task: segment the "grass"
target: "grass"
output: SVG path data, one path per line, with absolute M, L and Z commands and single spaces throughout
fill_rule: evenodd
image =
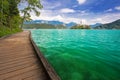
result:
M 10 28 L 6 27 L 1 27 L 0 25 L 0 37 L 12 34 L 23 31 L 21 29 L 17 27 L 12 29 L 12 31 Z

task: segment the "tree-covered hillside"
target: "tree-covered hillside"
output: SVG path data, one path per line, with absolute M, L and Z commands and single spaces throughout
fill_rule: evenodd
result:
M 42 9 L 42 4 L 41 6 L 40 0 L 0 0 L 0 37 L 6 35 L 14 33 L 21 31 L 22 31 L 23 22 L 28 20 L 32 20 L 30 19 L 31 15 L 30 13 L 31 11 L 33 12 L 37 15 L 35 16 L 39 16 L 40 14 L 39 9 Z M 23 9 L 19 10 L 18 7 L 18 6 L 22 6 Z M 24 6 L 21 4 L 26 3 L 28 4 Z M 20 10 L 21 12 L 23 15 L 24 16 L 20 16 Z
M 25 29 L 66 29 L 66 26 L 62 25 L 55 25 L 43 23 L 39 24 L 24 24 L 23 27 Z
M 95 29 L 120 29 L 120 19 L 118 20 L 117 20 L 113 22 L 106 24 L 101 25 L 94 28 Z
M 21 29 L 19 27 L 21 20 L 21 16 L 20 18 L 18 7 L 17 9 L 18 2 L 15 0 L 0 0 L 0 37 L 5 35 L 8 34 L 9 34 L 21 31 Z

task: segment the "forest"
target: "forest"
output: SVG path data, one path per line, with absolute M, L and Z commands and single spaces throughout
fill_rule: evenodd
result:
M 40 14 L 39 9 L 42 9 L 43 6 L 41 5 L 40 0 L 0 0 L 0 37 L 11 34 L 16 33 L 22 31 L 23 22 L 27 20 L 31 20 L 30 17 L 31 17 L 30 14 L 31 16 L 30 12 L 33 12 L 37 15 L 35 16 L 39 16 Z M 23 3 L 27 3 L 27 5 L 21 10 L 19 10 L 19 7 L 22 6 Z M 20 13 L 23 15 L 22 17 L 20 14 Z

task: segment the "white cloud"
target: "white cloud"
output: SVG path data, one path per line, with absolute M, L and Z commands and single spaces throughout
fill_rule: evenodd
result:
M 78 5 L 73 5 L 75 6 L 71 6 L 75 8 L 76 7 L 78 7 Z
M 44 10 L 42 10 L 41 13 L 42 14 L 38 17 L 34 15 L 36 14 L 32 13 L 31 14 L 31 18 L 34 20 L 49 20 L 47 21 L 56 20 L 61 21 L 66 23 L 73 22 L 77 22 L 78 24 L 79 20 L 79 19 L 66 16 L 63 14 L 62 14 L 58 11 Z M 66 13 L 65 12 L 65 14 L 66 14 Z
M 50 9 L 54 9 L 62 5 L 60 2 L 56 1 L 53 3 L 49 2 L 46 0 L 41 0 L 42 6 L 43 4 L 43 9 L 48 9 L 46 10 Z
M 120 13 L 108 13 L 104 14 L 94 15 L 92 19 L 91 18 L 87 19 L 88 22 L 86 23 L 90 24 L 101 23 L 106 24 L 104 23 L 109 23 L 115 21 L 115 20 L 120 19 L 119 17 L 120 15 Z
M 66 8 L 62 9 L 59 11 L 62 13 L 72 13 L 76 12 L 72 9 Z
M 87 12 L 83 11 L 84 12 L 80 11 L 74 13 L 68 14 L 70 13 L 64 13 L 58 12 L 61 10 L 54 10 L 56 11 L 52 10 L 41 10 L 41 15 L 38 17 L 37 17 L 32 13 L 31 12 L 31 17 L 33 20 L 37 20 L 35 19 L 40 20 L 47 20 L 51 21 L 52 20 L 56 20 L 61 21 L 66 23 L 73 22 L 80 23 L 81 21 L 85 24 L 89 24 L 102 23 L 108 23 L 116 20 L 119 19 L 120 19 L 119 17 L 120 15 L 120 13 L 106 13 L 102 14 L 104 13 L 99 13 L 99 14 Z M 86 14 L 87 15 L 82 15 L 82 13 Z
M 120 10 L 120 6 L 118 6 L 114 8 L 117 10 Z
M 82 14 L 85 14 L 87 12 L 85 11 L 81 11 Z
M 84 4 L 86 1 L 87 0 L 77 0 L 79 4 Z
M 109 12 L 113 11 L 113 9 L 108 9 L 104 12 Z
M 111 11 L 116 10 L 120 10 L 120 6 L 118 6 L 113 9 L 109 9 L 102 13 L 93 13 L 88 11 L 90 10 L 82 10 L 84 11 L 80 10 L 75 10 L 68 8 L 64 8 L 59 10 L 55 10 L 53 9 L 62 5 L 62 4 L 58 2 L 53 3 L 55 4 L 51 3 L 44 2 L 43 1 L 44 5 L 48 5 L 44 7 L 43 10 L 40 10 L 41 14 L 39 17 L 35 16 L 35 15 L 32 11 L 31 14 L 31 18 L 34 20 L 58 20 L 66 23 L 73 22 L 80 23 L 81 21 L 85 24 L 89 24 L 102 23 L 108 23 L 118 19 L 120 19 L 120 12 L 118 13 L 119 12 L 115 13 L 110 13 Z M 83 4 L 87 1 L 85 0 L 76 0 L 80 3 L 78 4 Z M 24 5 L 19 7 L 19 9 L 21 9 L 26 6 L 26 2 Z M 72 6 L 75 7 L 77 7 L 77 5 Z M 24 14 L 19 14 L 22 15 Z

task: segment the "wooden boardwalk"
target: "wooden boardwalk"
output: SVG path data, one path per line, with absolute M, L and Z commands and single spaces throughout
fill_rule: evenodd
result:
M 0 80 L 51 80 L 50 77 L 46 71 L 41 61 L 36 54 L 36 53 L 32 45 L 30 40 L 29 35 L 30 32 L 26 31 L 23 32 L 15 34 L 3 39 L 0 39 Z

